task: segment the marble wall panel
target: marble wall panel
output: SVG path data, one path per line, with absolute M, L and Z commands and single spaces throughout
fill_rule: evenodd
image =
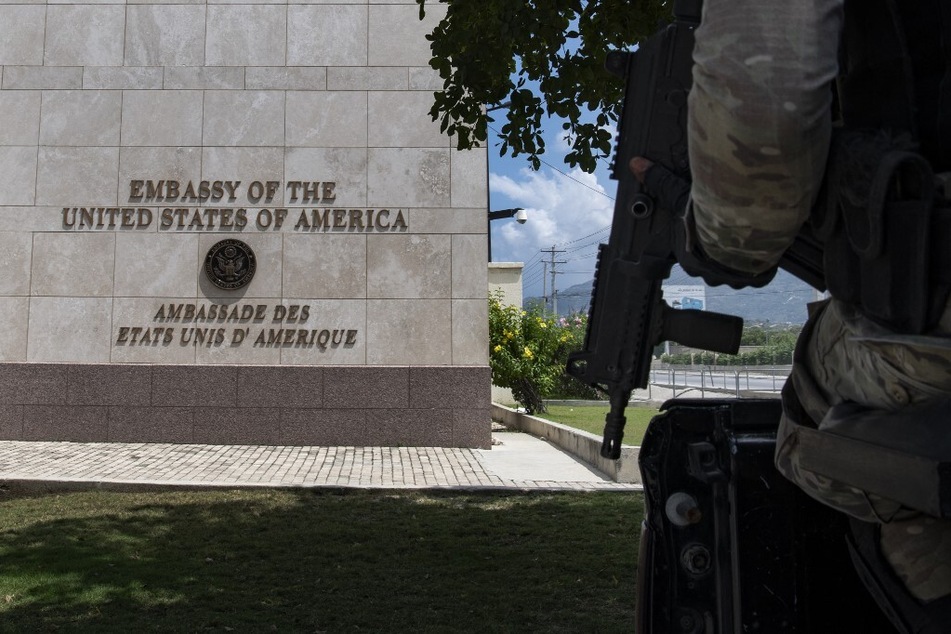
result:
M 19 5 L 0 6 L 0 66 L 7 65 L 41 65 L 43 61 L 44 33 L 46 22 L 46 6 Z
M 119 151 L 117 147 L 53 147 L 39 147 L 36 180 L 36 204 L 55 206 L 80 206 L 115 205 L 118 199 L 117 180 Z
M 111 232 L 96 233 L 36 233 L 33 238 L 32 259 L 31 293 L 35 296 L 88 297 L 112 297 L 114 286 L 116 234 Z
M 414 232 L 437 233 L 485 234 L 487 227 L 487 215 L 486 207 L 469 209 L 451 208 L 412 209 L 413 228 Z
M 370 235 L 367 239 L 367 295 L 371 298 L 449 298 L 451 291 L 452 267 L 451 236 L 434 234 L 424 235 Z
M 443 89 L 443 81 L 435 70 L 427 66 L 425 67 L 412 67 L 408 69 L 409 79 L 409 90 L 436 91 Z
M 449 138 L 440 132 L 439 123 L 432 120 L 428 113 L 434 100 L 431 92 L 390 91 L 375 91 L 368 94 L 369 112 L 369 142 L 372 147 L 384 147 L 410 148 L 419 147 L 444 147 L 449 145 Z
M 30 327 L 28 337 L 27 360 L 31 362 L 65 362 L 104 363 L 110 360 L 112 298 L 64 297 L 33 297 L 30 301 Z
M 191 5 L 198 4 L 196 5 L 212 4 L 206 0 L 127 0 L 126 4 L 130 5 L 149 4 L 147 5 L 158 4 L 168 4 Z
M 366 297 L 367 236 L 363 235 L 353 235 L 323 233 L 310 235 L 286 235 L 284 239 L 284 266 L 283 295 L 287 298 L 324 298 L 357 299 Z
M 4 186 L 0 190 L 0 205 L 32 205 L 36 199 L 35 185 L 37 180 L 38 150 L 35 146 L 18 147 L 14 146 L 0 147 L 0 171 L 5 181 Z
M 369 4 L 364 0 L 303 0 L 298 4 L 317 5 L 364 5 Z
M 292 66 L 367 66 L 367 37 L 368 10 L 366 6 L 349 6 L 289 5 L 288 10 L 287 58 L 286 64 Z
M 287 92 L 286 140 L 289 147 L 366 147 L 368 142 L 367 98 L 365 93 L 350 91 L 326 91 L 322 92 Z
M 317 91 L 327 89 L 328 69 L 323 67 L 279 67 L 249 67 L 245 68 L 246 88 L 250 90 L 306 90 Z
M 151 91 L 125 91 L 123 95 L 121 132 L 123 146 L 201 146 L 202 134 L 202 93 L 198 91 Z
M 157 90 L 163 87 L 164 76 L 163 69 L 159 67 L 84 67 L 82 81 L 82 88 L 91 90 L 104 89 L 126 89 Z
M 205 93 L 204 110 L 204 130 L 202 144 L 208 146 L 284 146 L 285 93 L 277 91 L 209 91 Z
M 196 271 L 199 267 L 198 235 L 180 235 L 164 233 L 149 232 L 120 232 L 115 237 L 115 295 L 124 297 L 147 296 L 195 296 L 198 288 Z
M 488 363 L 488 299 L 458 299 L 452 301 L 452 363 L 458 365 L 484 365 Z
M 47 10 L 44 64 L 48 66 L 123 66 L 123 36 L 125 21 L 125 5 L 50 5 Z
M 126 20 L 124 62 L 126 66 L 200 66 L 204 64 L 205 47 L 206 9 L 200 5 L 156 5 L 129 6 Z
M 41 93 L 37 91 L 0 91 L 0 146 L 18 145 L 23 146 L 36 145 L 39 132 L 40 106 Z
M 367 363 L 386 365 L 400 364 L 417 365 L 446 365 L 452 363 L 452 308 L 449 300 L 418 299 L 412 300 L 398 299 L 368 299 L 367 338 Z
M 119 199 L 121 203 L 135 202 L 130 199 L 131 191 L 130 180 L 177 180 L 181 182 L 192 180 L 198 180 L 201 175 L 201 149 L 194 147 L 122 147 L 120 151 L 119 174 Z M 155 223 L 160 220 L 156 216 Z M 146 206 L 153 203 L 145 202 Z
M 368 152 L 369 161 L 367 178 L 368 188 L 368 204 L 372 206 L 448 207 L 450 199 L 449 168 L 449 149 L 385 148 L 370 148 Z
M 8 206 L 0 205 L 0 226 L 15 227 L 20 231 L 26 232 L 58 230 L 62 228 L 62 207 Z
M 274 366 L 280 365 L 280 347 L 275 345 L 255 344 L 255 340 L 264 329 L 266 338 L 269 325 L 261 325 L 240 327 L 215 325 L 200 325 L 186 326 L 185 335 L 193 340 L 196 353 L 196 362 L 200 364 Z M 205 334 L 187 332 L 187 328 L 205 328 Z M 203 343 L 198 343 L 197 336 L 207 336 L 212 338 Z M 217 331 L 221 331 L 222 340 L 218 344 Z M 235 330 L 244 330 L 243 335 L 236 335 Z M 246 336 L 240 343 L 235 337 Z
M 286 6 L 266 6 L 252 4 L 248 5 L 208 5 L 205 63 L 210 66 L 281 66 L 286 63 L 287 11 Z
M 284 190 L 278 190 L 272 200 L 263 199 L 253 202 L 247 197 L 249 186 L 253 181 L 283 181 L 282 167 L 284 162 L 284 149 L 276 147 L 205 147 L 202 151 L 202 167 L 201 178 L 208 180 L 240 181 L 235 190 L 236 200 L 231 200 L 227 197 L 213 204 L 217 206 L 229 206 L 235 208 L 261 205 L 273 207 L 284 203 Z
M 452 235 L 452 298 L 482 299 L 486 298 L 488 285 L 487 264 L 487 239 L 485 235 Z
M 40 144 L 45 145 L 74 146 L 115 146 L 119 144 L 121 97 L 121 92 L 113 90 L 58 90 L 43 92 L 40 126 Z
M 486 209 L 488 205 L 488 187 L 487 183 L 488 167 L 488 161 L 487 152 L 485 148 L 466 151 L 453 151 L 451 155 L 451 198 L 453 207 L 469 207 Z
M 175 304 L 194 303 L 194 297 L 182 298 L 178 297 L 130 298 L 117 297 L 114 301 L 112 325 L 110 336 L 111 351 L 110 362 L 118 363 L 195 364 L 196 354 L 194 345 L 183 345 L 181 338 L 182 329 L 194 326 L 193 322 L 184 322 L 180 320 L 171 320 L 153 319 L 163 305 Z M 172 340 L 166 342 L 165 337 L 168 330 Z M 140 328 L 137 333 L 132 331 L 133 328 Z M 126 327 L 129 331 L 121 331 Z
M 361 91 L 374 90 L 409 90 L 409 75 L 406 68 L 398 67 L 333 67 L 327 69 L 327 90 L 357 90 Z
M 301 343 L 296 342 L 281 348 L 281 363 L 292 365 L 363 365 L 366 361 L 366 300 L 313 300 L 302 302 L 285 301 L 281 303 L 286 306 L 295 305 L 308 306 L 309 316 L 305 322 L 284 326 L 317 331 L 315 335 Z M 357 331 L 350 336 L 349 331 Z M 326 329 L 329 335 L 323 333 Z
M 7 362 L 26 361 L 29 307 L 29 299 L 25 297 L 0 297 L 0 319 L 4 325 L 0 332 L 0 361 Z
M 83 68 L 79 66 L 72 67 L 26 66 L 7 66 L 2 68 L 2 89 L 7 90 L 76 89 L 82 88 Z
M 335 182 L 335 196 L 334 201 L 320 204 L 344 207 L 363 207 L 367 205 L 367 148 L 287 148 L 285 163 L 285 181 L 322 182 Z M 303 204 L 287 199 L 286 204 Z
M 0 276 L 0 296 L 28 296 L 30 292 L 31 262 L 33 238 L 30 233 L 22 231 L 13 231 L 9 232 L 0 232 Z
M 245 67 L 167 67 L 165 71 L 165 78 L 164 85 L 165 89 L 184 90 L 209 89 L 224 89 L 237 90 L 245 88 Z
M 447 10 L 443 4 L 427 3 L 424 20 L 420 21 L 418 6 L 389 4 L 370 7 L 369 22 L 369 43 L 368 64 L 372 66 L 428 66 L 431 55 L 429 44 L 425 37 L 445 15 Z

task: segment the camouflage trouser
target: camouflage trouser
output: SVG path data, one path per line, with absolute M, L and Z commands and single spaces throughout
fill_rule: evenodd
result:
M 934 399 L 948 399 L 951 394 L 951 339 L 944 336 L 911 336 L 897 335 L 869 321 L 841 302 L 832 300 L 816 306 L 800 342 L 793 379 L 799 403 L 813 421 L 821 421 L 831 405 L 848 401 L 874 408 L 893 411 Z M 813 497 L 830 506 L 861 520 L 881 523 L 881 550 L 898 576 L 914 596 L 925 601 L 951 594 L 951 521 L 937 519 L 807 470 L 801 464 L 802 455 L 797 432 L 798 426 L 791 415 L 784 415 L 777 440 L 776 464 L 780 471 Z M 948 426 L 951 433 L 951 415 L 949 411 Z

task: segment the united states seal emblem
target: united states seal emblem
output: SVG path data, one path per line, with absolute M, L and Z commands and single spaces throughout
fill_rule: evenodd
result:
M 210 281 L 217 287 L 226 290 L 235 290 L 246 286 L 252 279 L 256 270 L 256 260 L 253 250 L 245 243 L 239 240 L 227 239 L 218 242 L 211 247 L 206 255 L 204 267 L 205 272 Z

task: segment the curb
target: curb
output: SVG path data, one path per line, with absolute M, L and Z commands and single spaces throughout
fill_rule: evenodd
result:
M 492 418 L 507 426 L 542 438 L 605 474 L 615 482 L 629 484 L 640 484 L 640 474 L 638 466 L 639 447 L 622 445 L 621 456 L 617 461 L 605 458 L 600 455 L 602 438 L 588 432 L 519 412 L 517 410 L 492 402 Z

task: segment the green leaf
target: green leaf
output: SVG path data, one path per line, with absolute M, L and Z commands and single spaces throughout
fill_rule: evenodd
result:
M 565 159 L 591 172 L 596 166 L 595 152 L 607 154 L 610 148 L 610 134 L 606 142 L 593 129 L 581 130 L 587 112 L 597 112 L 597 128 L 617 119 L 624 84 L 602 69 L 603 60 L 608 50 L 629 47 L 654 31 L 658 20 L 670 14 L 670 4 L 662 0 L 641 0 L 633 5 L 627 0 L 550 0 L 544 3 L 523 0 L 444 0 L 448 11 L 429 36 L 433 57 L 430 63 L 444 81 L 444 90 L 434 100 L 433 108 L 445 116 L 464 122 L 466 130 L 449 125 L 443 132 L 457 132 L 466 143 L 477 144 L 486 139 L 487 116 L 482 106 L 509 101 L 508 124 L 501 129 L 503 155 L 527 154 L 534 170 L 540 167 L 539 155 L 544 153 L 545 114 L 564 118 L 562 130 L 577 130 L 575 150 Z M 423 17 L 424 0 L 417 0 Z M 591 160 L 581 160 L 583 153 Z

